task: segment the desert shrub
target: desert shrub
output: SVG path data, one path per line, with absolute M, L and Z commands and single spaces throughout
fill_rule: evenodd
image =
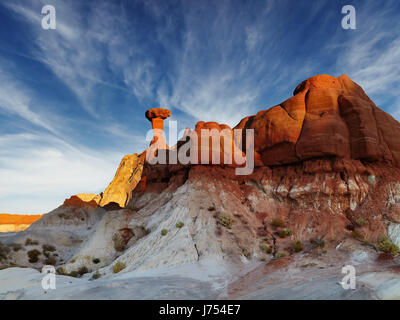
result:
M 97 264 L 101 261 L 100 260 L 99 258 L 95 258 L 91 261 L 95 264 Z
M 83 266 L 79 268 L 78 271 L 77 270 L 79 276 L 81 276 L 87 273 L 89 273 L 89 271 L 87 267 L 85 266 Z
M 356 219 L 355 223 L 360 227 L 361 227 L 367 224 L 367 221 L 361 217 L 360 217 Z
M 243 256 L 246 256 L 244 257 L 249 258 L 249 254 L 250 255 L 248 251 L 247 250 L 243 250 L 242 252 Z
M 38 241 L 30 239 L 31 238 L 27 238 L 25 242 L 25 245 L 28 246 L 38 245 L 39 243 Z
M 56 251 L 56 248 L 54 246 L 46 244 L 44 244 L 43 243 L 42 248 L 44 251 L 52 252 Z
M 93 274 L 93 275 L 91 279 L 94 280 L 98 279 L 102 276 L 101 275 L 98 270 Z
M 226 211 L 221 211 L 217 213 L 217 218 L 221 224 L 222 225 L 228 229 L 231 229 L 234 221 L 233 217 L 231 213 Z
M 325 246 L 325 242 L 321 237 L 320 239 L 316 238 L 312 238 L 311 240 L 310 238 L 310 243 L 315 246 L 320 248 L 324 248 Z
M 126 266 L 125 265 L 122 261 L 118 261 L 113 267 L 113 269 L 112 267 L 114 273 L 118 273 L 124 269 L 125 269 Z
M 398 254 L 400 250 L 398 246 L 396 244 L 392 243 L 388 236 L 383 236 L 379 241 L 377 245 L 378 250 L 383 252 L 388 253 L 395 255 L 397 255 Z
M 276 260 L 277 259 L 282 258 L 287 256 L 289 254 L 284 250 L 280 251 L 275 255 Z
M 279 231 L 278 234 L 280 238 L 285 238 L 292 235 L 294 233 L 289 229 L 283 229 Z
M 16 252 L 17 252 L 23 248 L 21 244 L 17 243 L 13 243 L 9 245 L 15 253 Z
M 11 251 L 10 248 L 4 245 L 0 242 L 0 261 L 5 260 L 8 258 L 8 255 L 10 252 Z
M 181 221 L 179 221 L 176 225 L 177 228 L 182 228 L 184 225 L 185 224 Z
M 125 241 L 118 233 L 114 234 L 112 238 L 114 245 L 114 249 L 119 252 L 121 252 L 125 250 Z
M 293 244 L 293 250 L 296 252 L 300 252 L 304 250 L 304 244 L 303 246 L 302 242 L 299 241 L 295 241 Z
M 75 278 L 79 277 L 79 275 L 78 271 L 74 271 L 76 270 L 72 271 L 68 274 L 66 274 L 72 277 L 76 277 Z
M 45 264 L 48 265 L 55 265 L 57 261 L 56 258 L 57 257 L 52 256 L 50 257 L 49 257 L 45 260 Z
M 358 239 L 362 239 L 365 237 L 358 231 L 352 231 L 351 235 L 352 235 L 353 238 Z
M 260 246 L 260 249 L 265 252 L 269 254 L 273 253 L 272 252 L 272 249 L 268 244 L 264 243 L 263 242 Z
M 68 275 L 63 267 L 60 267 L 56 269 L 56 273 L 60 275 Z
M 35 249 L 28 251 L 27 254 L 29 258 L 29 262 L 31 263 L 35 263 L 39 261 L 39 256 L 41 253 L 39 250 Z
M 280 218 L 276 218 L 272 220 L 271 224 L 274 228 L 283 227 L 285 225 L 283 220 Z
M 162 237 L 163 236 L 167 235 L 168 231 L 167 229 L 162 229 L 161 232 Z

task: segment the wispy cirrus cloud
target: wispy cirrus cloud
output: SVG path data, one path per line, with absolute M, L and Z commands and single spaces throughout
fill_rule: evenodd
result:
M 397 14 L 400 10 L 400 2 L 390 0 L 385 2 L 367 1 L 363 2 L 363 5 L 355 5 L 357 16 L 357 30 L 340 31 L 348 36 L 344 41 L 335 43 L 340 50 L 337 60 L 336 65 L 338 72 L 346 73 L 355 81 L 361 85 L 364 89 L 378 105 L 387 102 L 388 100 L 400 102 L 400 98 L 398 94 L 400 90 L 400 21 Z M 400 120 L 400 105 L 391 104 L 389 111 Z

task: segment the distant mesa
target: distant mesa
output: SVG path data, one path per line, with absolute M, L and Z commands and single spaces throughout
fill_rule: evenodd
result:
M 43 215 L 30 215 L 8 214 L 0 214 L 0 232 L 17 232 L 22 231 L 29 227 L 31 224 L 40 219 Z

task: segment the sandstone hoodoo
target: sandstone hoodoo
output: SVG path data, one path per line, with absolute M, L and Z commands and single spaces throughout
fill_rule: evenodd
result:
M 152 123 L 152 127 L 154 136 L 153 139 L 150 144 L 151 145 L 156 142 L 157 142 L 157 144 L 161 146 L 161 144 L 165 145 L 167 147 L 165 140 L 163 136 L 163 128 L 164 126 L 163 121 L 169 117 L 171 116 L 171 114 L 170 110 L 161 108 L 153 108 L 148 110 L 147 110 L 145 114 L 146 118 Z
M 152 128 L 154 129 L 158 129 L 163 130 L 163 120 L 164 120 L 171 116 L 171 114 L 170 110 L 161 108 L 153 108 L 148 110 L 147 110 L 145 114 L 146 118 L 152 123 Z

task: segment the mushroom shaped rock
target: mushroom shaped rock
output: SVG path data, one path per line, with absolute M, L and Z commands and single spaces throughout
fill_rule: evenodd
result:
M 145 115 L 148 120 L 152 122 L 152 128 L 154 129 L 158 129 L 163 130 L 163 120 L 164 120 L 171 116 L 171 114 L 170 110 L 162 108 L 153 108 L 146 111 Z

